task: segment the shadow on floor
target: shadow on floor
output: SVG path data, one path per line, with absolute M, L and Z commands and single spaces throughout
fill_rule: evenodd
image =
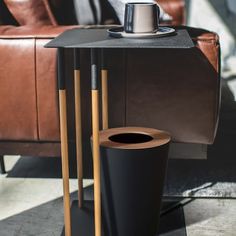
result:
M 16 178 L 61 178 L 61 159 L 59 158 L 50 158 L 44 157 L 46 158 L 34 157 L 21 157 L 15 164 L 12 169 L 8 172 L 6 177 L 9 178 L 13 177 Z
M 166 181 L 164 193 L 165 196 L 174 196 L 178 197 L 182 196 L 187 197 L 205 197 L 236 198 L 236 185 L 235 166 L 230 163 L 213 162 L 206 160 L 170 160 L 169 162 Z
M 3 236 L 15 235 L 20 236 L 28 236 L 32 235 L 43 236 L 60 236 L 64 226 L 63 209 L 63 198 L 58 198 L 48 202 L 31 208 L 12 216 L 7 218 L 0 221 L 0 235 Z M 162 217 L 161 216 L 160 236 L 186 236 L 184 213 L 183 208 L 180 206 Z M 91 187 L 87 188 L 89 189 L 85 189 L 85 200 L 91 200 Z M 73 192 L 71 195 L 71 200 L 76 199 L 77 192 Z M 168 202 L 169 206 L 171 204 L 170 199 Z
M 62 176 L 61 163 L 61 159 L 59 158 L 43 157 L 45 158 L 37 157 L 21 157 L 7 174 L 6 178 L 13 178 L 11 177 L 18 178 L 61 178 Z M 70 176 L 71 178 L 75 178 L 77 177 L 76 162 L 74 161 L 70 161 Z
M 43 236 L 60 236 L 64 226 L 63 209 L 63 198 L 58 198 L 51 201 L 45 203 L 26 210 L 7 218 L 0 221 L 0 235 L 3 236 L 15 235 L 20 236 L 28 236 L 32 235 Z M 160 236 L 186 236 L 186 230 L 183 207 L 180 205 L 161 217 Z M 85 200 L 92 200 L 92 187 L 87 187 L 89 188 L 85 188 Z M 77 196 L 77 192 L 73 192 L 71 195 L 71 199 L 74 200 Z M 164 205 L 166 207 L 174 203 L 169 199 Z M 176 202 L 176 200 L 173 201 Z
M 236 197 L 236 185 L 235 166 L 230 162 L 206 160 L 176 160 L 170 159 L 167 171 L 167 175 L 164 194 L 166 196 L 183 197 L 190 197 L 194 196 L 201 197 L 217 197 L 232 198 Z M 61 164 L 59 158 L 48 158 L 26 157 L 21 157 L 11 171 L 7 174 L 6 178 L 61 178 Z M 71 177 L 76 179 L 76 169 L 71 165 Z
M 236 76 L 225 79 L 222 79 L 222 97 L 219 121 L 219 124 L 217 132 L 215 141 L 213 145 L 209 145 L 208 150 L 208 160 L 215 162 L 231 162 L 236 163 L 236 159 L 235 156 L 236 152 L 235 148 L 236 142 L 236 103 L 235 98 L 231 90 L 227 84 L 231 81 L 236 80 Z

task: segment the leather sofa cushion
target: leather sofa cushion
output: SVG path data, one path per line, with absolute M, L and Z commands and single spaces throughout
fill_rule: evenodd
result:
M 57 25 L 57 22 L 53 14 L 50 9 L 50 6 L 48 0 L 20 0 L 22 1 L 16 0 L 4 0 L 5 3 L 11 13 L 19 24 L 20 25 L 35 25 L 33 26 L 40 25 Z
M 55 49 L 47 49 L 43 46 L 51 40 L 47 39 L 37 39 L 35 43 L 36 49 L 36 55 L 35 55 L 37 67 L 36 74 L 37 97 L 38 117 L 38 123 L 39 139 L 46 141 L 59 140 L 59 122 L 58 115 L 59 117 L 58 104 L 58 99 L 56 79 L 56 64 Z
M 37 123 L 36 97 L 35 66 L 35 60 L 34 62 L 35 55 L 34 51 L 35 39 L 28 39 L 10 40 L 0 39 L 0 55 L 1 75 L 0 98 L 1 102 L 0 111 L 1 115 L 0 128 L 0 140 L 27 140 L 34 141 L 38 140 Z

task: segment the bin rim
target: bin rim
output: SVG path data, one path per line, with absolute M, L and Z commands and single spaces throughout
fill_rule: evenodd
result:
M 171 137 L 169 133 L 165 131 L 152 128 L 136 127 L 120 127 L 116 128 L 113 128 L 99 131 L 99 138 L 100 146 L 111 148 L 120 149 L 146 149 L 153 148 L 168 144 L 171 140 Z M 138 143 L 125 143 L 115 142 L 109 139 L 112 136 L 122 134 L 127 134 L 133 133 L 132 134 L 138 133 L 136 134 L 143 134 L 152 137 L 150 141 Z

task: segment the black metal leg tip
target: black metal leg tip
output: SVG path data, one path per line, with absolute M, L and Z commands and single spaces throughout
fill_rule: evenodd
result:
M 6 174 L 7 173 L 5 168 L 4 157 L 2 156 L 0 156 L 0 174 Z
M 78 201 L 76 200 L 77 201 L 73 201 L 71 207 L 71 236 L 93 236 L 95 235 L 94 228 L 94 202 L 92 201 L 83 201 L 83 207 L 81 208 L 78 207 Z M 61 236 L 65 236 L 64 229 L 63 229 Z M 102 234 L 103 236 L 105 235 L 103 234 Z

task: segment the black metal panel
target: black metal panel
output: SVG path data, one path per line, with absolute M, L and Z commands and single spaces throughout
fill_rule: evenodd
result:
M 158 38 L 146 39 L 139 39 L 117 38 L 109 37 L 106 29 L 73 29 L 65 32 L 60 35 L 45 45 L 45 47 L 52 48 L 57 48 L 61 47 L 68 48 L 180 48 L 185 49 L 195 47 L 187 31 L 182 29 L 176 30 L 176 34 L 170 36 Z

